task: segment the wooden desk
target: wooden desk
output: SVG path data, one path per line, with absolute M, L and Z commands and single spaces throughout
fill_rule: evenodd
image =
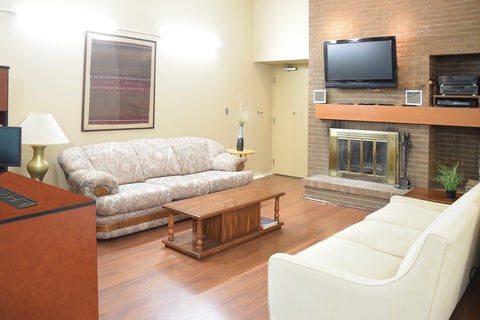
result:
M 92 199 L 9 172 L 0 174 L 0 186 L 37 200 L 39 205 L 22 209 L 17 209 L 0 201 L 0 317 L 4 319 L 98 319 L 98 292 L 95 217 L 95 203 Z

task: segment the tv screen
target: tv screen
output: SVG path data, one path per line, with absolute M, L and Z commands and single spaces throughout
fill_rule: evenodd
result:
M 18 167 L 21 166 L 21 127 L 0 126 L 0 171 L 6 171 L 6 166 L 14 166 Z
M 396 40 L 394 36 L 369 38 L 346 40 L 324 41 L 324 56 L 325 88 L 393 88 L 397 87 L 397 70 L 396 47 Z

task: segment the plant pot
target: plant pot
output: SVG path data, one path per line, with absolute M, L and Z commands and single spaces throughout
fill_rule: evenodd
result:
M 449 199 L 455 199 L 456 197 L 456 190 L 446 190 L 446 197 Z

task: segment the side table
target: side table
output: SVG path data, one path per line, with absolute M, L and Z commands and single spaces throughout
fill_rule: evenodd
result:
M 243 151 L 239 151 L 235 149 L 227 149 L 227 153 L 228 152 L 233 155 L 236 155 L 240 157 L 247 157 L 247 155 L 256 153 L 254 152 L 256 151 L 252 150 L 244 149 Z M 245 167 L 244 161 L 237 166 L 237 171 L 242 171 Z

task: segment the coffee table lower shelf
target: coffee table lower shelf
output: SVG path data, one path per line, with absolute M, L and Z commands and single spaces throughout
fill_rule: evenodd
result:
M 244 242 L 270 232 L 280 229 L 284 223 L 280 221 L 278 224 L 265 229 L 259 229 L 258 231 L 252 232 L 235 239 L 223 243 L 212 239 L 207 236 L 203 240 L 203 250 L 199 252 L 196 248 L 197 234 L 192 231 L 185 231 L 174 236 L 174 240 L 169 240 L 166 238 L 162 240 L 165 246 L 179 251 L 192 256 L 198 259 L 201 259 L 208 256 L 230 247 Z

